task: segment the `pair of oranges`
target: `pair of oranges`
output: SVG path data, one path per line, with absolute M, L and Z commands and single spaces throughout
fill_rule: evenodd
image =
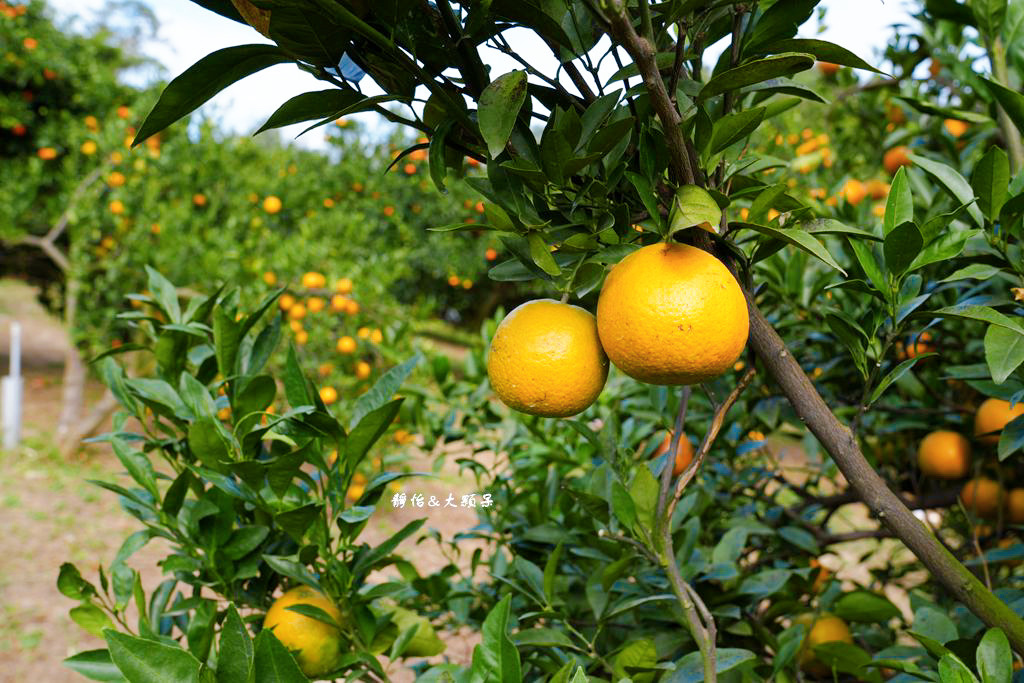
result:
M 643 382 L 661 385 L 695 384 L 714 378 L 731 369 L 745 346 L 748 333 L 748 310 L 744 293 L 730 271 L 714 256 L 696 247 L 673 243 L 656 243 L 629 254 L 610 271 L 600 294 L 596 317 L 584 309 L 549 299 L 529 301 L 516 308 L 499 324 L 492 339 L 488 360 L 488 373 L 494 391 L 502 401 L 517 411 L 548 417 L 566 417 L 580 413 L 595 401 L 606 382 L 609 360 L 624 373 Z

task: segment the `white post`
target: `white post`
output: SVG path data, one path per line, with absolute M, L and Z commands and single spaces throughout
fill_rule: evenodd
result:
M 0 381 L 0 396 L 2 396 L 2 413 L 3 449 L 10 450 L 16 448 L 20 440 L 23 387 L 23 380 L 20 374 L 21 358 L 21 328 L 18 322 L 12 321 L 10 325 L 11 342 L 9 360 L 10 360 L 9 375 L 4 377 Z

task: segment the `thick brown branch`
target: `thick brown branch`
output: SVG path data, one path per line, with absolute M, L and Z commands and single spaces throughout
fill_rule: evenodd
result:
M 875 516 L 918 557 L 936 580 L 988 625 L 1003 628 L 1017 653 L 1024 653 L 1024 621 L 994 595 L 944 547 L 930 530 L 911 512 L 865 459 L 852 432 L 835 417 L 782 340 L 748 294 L 750 318 L 749 343 L 769 373 L 785 394 L 801 419 L 829 453 L 848 482 Z
M 681 120 L 679 113 L 672 102 L 656 63 L 656 50 L 651 43 L 637 34 L 628 14 L 622 12 L 611 17 L 610 26 L 612 34 L 616 41 L 626 49 L 638 67 L 654 108 L 661 122 L 667 141 L 671 167 L 677 183 L 694 184 L 695 176 L 688 157 L 684 137 L 680 126 Z

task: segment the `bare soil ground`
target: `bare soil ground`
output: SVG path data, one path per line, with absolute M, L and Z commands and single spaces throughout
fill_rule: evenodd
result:
M 76 604 L 59 593 L 55 583 L 61 563 L 74 562 L 88 580 L 96 582 L 99 563 L 109 565 L 125 537 L 140 527 L 119 505 L 116 496 L 86 481 L 90 479 L 115 480 L 121 476 L 122 466 L 108 449 L 92 445 L 67 462 L 58 456 L 51 440 L 60 401 L 61 362 L 68 343 L 62 327 L 36 304 L 34 291 L 19 282 L 0 281 L 0 366 L 6 373 L 9 319 L 16 317 L 22 323 L 25 377 L 23 444 L 14 452 L 0 452 L 0 663 L 0 683 L 44 682 L 49 683 L 78 683 L 85 679 L 60 664 L 64 658 L 81 651 L 104 646 L 102 641 L 87 634 L 69 619 L 68 610 Z M 414 519 L 426 516 L 424 530 L 435 529 L 445 541 L 477 525 L 476 513 L 470 508 L 395 509 L 384 499 L 360 540 L 376 545 Z M 471 472 L 460 473 L 453 460 L 470 452 L 461 444 L 451 444 L 446 450 L 445 463 L 435 477 L 406 479 L 403 490 L 445 500 L 450 492 L 459 502 L 461 495 L 477 492 Z M 411 560 L 424 575 L 448 564 L 438 544 L 410 538 L 397 551 Z M 148 593 L 164 578 L 156 564 L 166 549 L 154 541 L 135 554 L 128 563 L 140 571 Z M 441 635 L 448 645 L 446 653 L 430 660 L 468 663 L 479 636 L 462 627 Z M 432 472 L 434 457 L 410 445 L 407 463 L 412 470 Z M 401 683 L 415 680 L 412 670 L 398 661 L 387 667 L 392 680 Z M 88 391 L 90 400 L 97 400 L 104 388 L 92 382 Z M 460 553 L 461 566 L 466 567 L 473 548 L 468 546 Z

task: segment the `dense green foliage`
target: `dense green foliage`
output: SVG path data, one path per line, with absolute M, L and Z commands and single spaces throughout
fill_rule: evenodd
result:
M 423 202 L 424 223 L 451 228 L 433 236 L 398 229 L 366 247 L 381 258 L 377 279 L 418 283 L 438 255 L 475 245 L 481 227 L 498 238 L 507 258 L 487 272 L 494 282 L 530 282 L 549 295 L 565 294 L 592 308 L 608 268 L 642 245 L 673 239 L 709 248 L 729 264 L 811 382 L 811 388 L 847 426 L 868 463 L 909 506 L 923 510 L 948 552 L 942 566 L 978 594 L 982 604 L 1006 610 L 986 623 L 955 599 L 948 575 L 935 580 L 892 537 L 906 532 L 865 515 L 836 462 L 808 429 L 803 395 L 784 392 L 758 338 L 734 370 L 691 391 L 645 386 L 614 371 L 599 401 L 575 419 L 551 420 L 514 415 L 490 394 L 481 348 L 456 373 L 444 357 L 430 358 L 406 411 L 427 446 L 463 439 L 477 452 L 498 454 L 493 467 L 466 459 L 496 504 L 479 510 L 481 526 L 467 535 L 492 544 L 472 557 L 488 569 L 483 581 L 464 576 L 454 563 L 429 578 L 404 570 L 401 581 L 369 584 L 334 552 L 375 512 L 369 506 L 331 512 L 301 493 L 275 509 L 274 486 L 302 489 L 299 465 L 333 477 L 324 453 L 357 453 L 377 437 L 331 416 L 388 407 L 400 370 L 358 400 L 327 407 L 308 388 L 297 360 L 287 364 L 274 430 L 264 429 L 241 402 L 254 381 L 238 359 L 232 296 L 221 298 L 212 330 L 167 328 L 177 297 L 150 284 L 165 319 L 136 316 L 155 339 L 156 378 L 138 380 L 121 402 L 136 413 L 140 399 L 175 428 L 127 456 L 135 482 L 146 490 L 145 453 L 179 459 L 197 479 L 183 500 L 198 509 L 274 509 L 266 516 L 223 513 L 223 535 L 251 525 L 296 545 L 247 558 L 266 580 L 244 596 L 194 570 L 175 574 L 182 587 L 205 585 L 240 608 L 265 606 L 278 582 L 310 584 L 349 602 L 391 592 L 440 625 L 470 625 L 483 635 L 470 664 L 418 665 L 421 680 L 696 681 L 712 677 L 711 646 L 725 681 L 861 680 L 1009 681 L 1024 606 L 1018 517 L 999 503 L 985 516 L 956 500 L 965 481 L 925 478 L 916 464 L 917 444 L 930 430 L 951 429 L 972 438 L 974 409 L 987 397 L 1024 400 L 1024 261 L 1021 250 L 1024 191 L 1020 46 L 1024 3 L 986 0 L 926 3 L 916 38 L 894 37 L 884 73 L 862 89 L 850 70 L 876 71 L 860 58 L 831 43 L 794 38 L 817 2 L 699 3 L 497 2 L 472 6 L 387 2 L 369 8 L 347 0 L 262 0 L 242 6 L 246 19 L 280 46 L 242 47 L 216 53 L 170 83 L 140 128 L 139 143 L 191 110 L 179 96 L 200 88 L 207 96 L 268 62 L 296 61 L 335 87 L 285 104 L 272 121 L 333 121 L 340 113 L 380 106 L 333 70 L 345 53 L 394 99 L 392 116 L 429 136 L 428 174 L 440 189 L 464 174 L 466 155 L 486 163 L 464 181 L 486 198 L 485 222 L 464 223 L 465 208 L 446 194 Z M 239 641 L 232 607 L 203 610 L 187 602 L 175 621 L 130 641 L 106 629 L 110 651 L 89 654 L 135 681 L 119 658 L 164 639 L 166 657 L 186 662 L 191 674 L 226 680 L 222 663 Z M 521 71 L 487 74 L 474 49 L 514 25 L 535 32 L 575 75 L 572 86 Z M 971 472 L 1017 490 L 1024 419 L 1019 416 L 993 444 L 974 437 Z M 270 237 L 300 229 L 299 249 L 330 251 L 330 236 L 296 227 L 317 224 L 331 181 L 302 184 L 295 175 L 296 193 L 308 192 L 299 223 L 277 222 L 292 207 L 266 219 Z M 651 457 L 685 404 L 685 437 L 700 442 L 698 467 L 658 488 L 665 457 Z M 231 440 L 203 439 L 174 408 L 189 391 L 211 411 L 222 386 L 232 406 Z M 356 614 L 350 626 L 359 631 L 338 668 L 356 677 L 373 668 L 373 629 Z M 808 646 L 806 616 L 829 613 L 850 622 L 854 641 Z M 262 188 L 213 191 L 204 209 L 251 228 L 254 208 L 234 199 Z M 605 37 L 634 60 L 609 80 L 596 73 Z M 321 269 L 331 280 L 348 272 L 282 254 L 284 273 Z M 703 62 L 703 47 L 732 34 L 733 46 L 714 64 Z M 227 162 L 196 184 L 204 188 L 234 182 Z M 154 527 L 171 529 L 189 517 L 174 506 Z M 963 58 L 968 51 L 989 53 L 991 73 Z M 383 193 L 360 206 L 371 220 L 387 202 Z M 150 495 L 165 507 L 169 482 L 152 481 Z M 241 21 L 234 4 L 203 2 L 212 9 Z M 348 481 L 322 491 L 337 502 Z M 383 336 L 401 350 L 398 325 Z

